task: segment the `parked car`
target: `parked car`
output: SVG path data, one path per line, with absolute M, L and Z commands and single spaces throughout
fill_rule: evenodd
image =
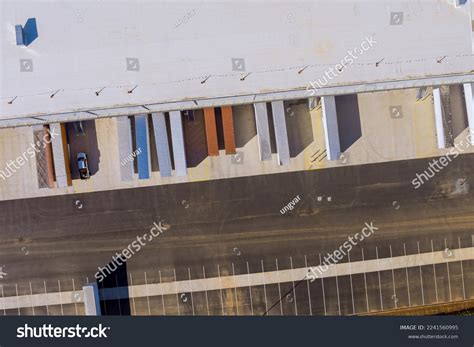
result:
M 80 178 L 83 179 L 88 179 L 90 178 L 90 174 L 89 170 L 87 157 L 86 153 L 80 152 L 82 153 L 78 153 L 77 157 L 78 171 L 79 169 Z

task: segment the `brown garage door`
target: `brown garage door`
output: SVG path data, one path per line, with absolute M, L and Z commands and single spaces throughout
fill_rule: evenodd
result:
M 215 113 L 214 108 L 204 108 L 204 114 L 206 134 L 208 153 L 208 155 L 213 156 L 217 156 L 219 155 L 217 135 L 216 124 Z
M 224 135 L 225 148 L 226 154 L 235 154 L 236 150 L 234 130 L 233 119 L 232 106 L 223 106 L 221 108 L 222 112 L 222 116 Z

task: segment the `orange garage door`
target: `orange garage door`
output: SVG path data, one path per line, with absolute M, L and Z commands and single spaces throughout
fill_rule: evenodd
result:
M 217 134 L 215 114 L 214 108 L 204 108 L 204 113 L 205 125 L 207 144 L 208 151 L 208 155 L 213 156 L 219 156 L 218 145 Z
M 232 106 L 221 106 L 222 114 L 223 128 L 224 134 L 224 138 L 226 154 L 235 154 L 236 152 L 235 138 L 234 131 L 233 121 Z

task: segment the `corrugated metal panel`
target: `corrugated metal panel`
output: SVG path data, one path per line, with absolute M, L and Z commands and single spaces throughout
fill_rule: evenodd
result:
M 289 165 L 290 161 L 290 157 L 288 139 L 287 129 L 286 125 L 285 112 L 283 101 L 273 101 L 271 104 L 274 124 L 276 145 L 277 147 L 277 156 L 279 165 Z
M 271 154 L 270 134 L 269 129 L 267 108 L 266 103 L 262 101 L 262 103 L 254 103 L 255 116 L 257 131 L 258 143 L 260 155 L 260 159 L 263 161 L 267 160 L 271 160 L 272 155 Z
M 136 154 L 138 167 L 138 173 L 139 179 L 150 179 L 150 170 L 149 141 L 148 134 L 149 136 L 148 120 L 146 115 L 141 115 L 139 116 L 135 116 L 135 129 L 137 150 Z
M 472 83 L 467 83 L 463 85 L 464 87 L 464 93 L 465 97 L 466 107 L 468 118 L 469 134 L 470 132 L 471 137 L 470 141 L 474 146 L 474 96 L 473 91 L 474 91 Z
M 121 179 L 125 181 L 132 181 L 134 173 L 133 163 L 134 157 L 132 154 L 133 148 L 132 144 L 131 127 L 130 120 L 128 116 L 123 117 L 118 117 L 117 119 L 118 141 Z
M 443 123 L 443 115 L 440 88 L 433 88 L 433 96 L 435 116 L 435 121 L 437 134 L 437 138 L 438 148 L 441 149 L 446 148 L 445 135 L 445 133 Z
M 67 187 L 67 177 L 65 163 L 65 155 L 63 145 L 61 126 L 58 122 L 50 125 L 51 132 L 55 135 L 52 138 L 52 145 L 54 166 L 57 184 L 58 184 L 58 187 Z
M 165 117 L 164 113 L 153 113 L 152 115 L 153 127 L 154 131 L 156 147 L 156 151 L 158 156 L 159 167 L 160 173 L 162 177 L 168 177 L 172 175 L 171 157 L 170 154 L 168 138 Z
M 325 134 L 325 138 L 327 155 L 328 160 L 338 160 L 340 157 L 340 145 L 337 115 L 335 100 L 334 96 L 321 97 L 323 121 L 323 125 Z
M 208 155 L 213 156 L 218 156 L 219 154 L 217 134 L 215 115 L 214 108 L 204 108 L 204 115 L 206 134 L 207 145 L 208 151 Z
M 180 111 L 170 111 L 170 121 L 172 137 L 173 152 L 176 175 L 183 176 L 187 175 L 187 169 L 185 149 L 182 120 Z
M 224 138 L 225 148 L 226 154 L 235 154 L 236 152 L 235 136 L 234 132 L 233 115 L 231 106 L 221 106 L 223 126 Z

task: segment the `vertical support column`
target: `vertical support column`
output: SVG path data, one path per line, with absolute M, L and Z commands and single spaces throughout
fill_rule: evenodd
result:
M 284 105 L 283 101 L 271 101 L 275 133 L 275 137 L 277 149 L 277 156 L 279 165 L 289 165 L 290 161 L 290 157 L 288 139 L 286 123 Z
M 91 283 L 83 286 L 83 297 L 85 309 L 85 315 L 90 316 L 101 316 L 101 311 L 99 293 L 97 283 Z
M 48 187 L 50 188 L 54 188 L 54 179 L 55 181 L 54 168 L 53 156 L 52 145 L 52 141 L 50 132 L 49 127 L 48 125 L 43 125 L 43 131 L 45 142 L 45 153 L 47 172 Z
M 223 126 L 224 138 L 225 148 L 226 154 L 235 154 L 236 152 L 235 136 L 234 131 L 233 119 L 232 106 L 221 106 Z
M 442 105 L 440 88 L 433 88 L 433 99 L 434 103 L 435 121 L 437 136 L 437 140 L 438 148 L 441 149 L 446 148 L 445 132 L 443 124 L 443 110 Z
M 148 119 L 147 115 L 140 115 L 135 117 L 135 128 L 137 151 L 137 162 L 139 179 L 150 179 L 150 169 L 151 165 L 150 161 L 149 140 L 149 136 Z
M 169 147 L 168 136 L 166 127 L 165 114 L 161 112 L 152 114 L 152 118 L 154 134 L 155 136 L 156 150 L 158 157 L 158 159 L 160 174 L 163 177 L 167 177 L 172 176 L 172 172 L 171 159 Z
M 25 45 L 25 41 L 24 32 L 22 25 L 15 25 L 16 43 L 16 45 L 20 46 L 24 46 Z
M 118 117 L 117 120 L 118 142 L 119 149 L 120 171 L 122 181 L 130 181 L 133 179 L 134 171 L 133 163 L 134 157 L 132 154 L 133 150 L 132 141 L 131 129 L 131 125 L 130 120 L 128 116 Z
M 266 103 L 262 101 L 262 103 L 254 103 L 255 118 L 256 122 L 258 143 L 260 158 L 262 161 L 271 160 L 271 153 L 270 134 L 269 129 L 267 108 Z
M 63 137 L 63 133 L 62 128 L 60 123 L 55 123 L 50 125 L 51 132 L 55 134 L 56 136 L 52 138 L 52 150 L 53 154 L 54 168 L 56 176 L 57 185 L 61 188 L 68 186 L 68 181 L 66 164 L 65 155 L 68 154 L 64 152 Z
M 326 147 L 327 155 L 328 160 L 338 160 L 340 157 L 340 143 L 338 126 L 336 105 L 334 96 L 326 96 L 321 98 L 322 111 L 323 121 L 323 125 L 325 136 Z
M 177 176 L 187 176 L 187 169 L 185 149 L 182 120 L 180 111 L 170 111 L 170 120 L 172 139 L 173 153 L 174 159 L 175 169 Z
M 210 156 L 217 156 L 219 155 L 217 135 L 216 122 L 215 117 L 215 113 L 214 108 L 204 108 L 204 115 L 206 135 L 208 154 Z
M 468 124 L 470 137 L 471 145 L 474 145 L 474 100 L 473 87 L 473 83 L 466 83 L 463 85 L 464 89 L 464 94 L 466 106 L 468 120 Z

